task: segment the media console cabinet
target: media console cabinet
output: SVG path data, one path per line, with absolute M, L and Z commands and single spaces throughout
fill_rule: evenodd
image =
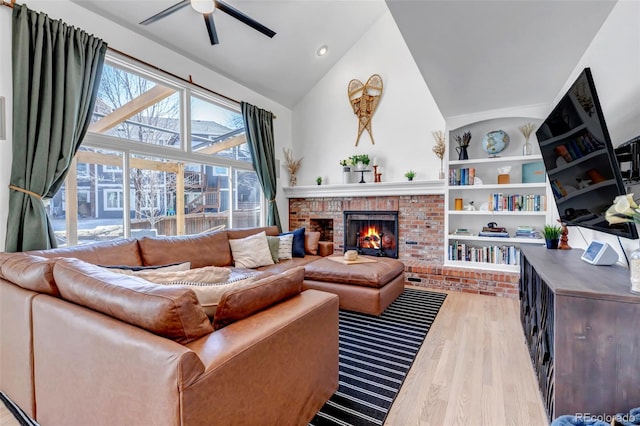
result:
M 547 413 L 551 420 L 561 415 L 588 413 L 595 415 L 609 415 L 629 410 L 640 405 L 640 296 L 630 293 L 629 270 L 620 266 L 594 266 L 580 260 L 583 250 L 548 250 L 544 247 L 524 245 L 521 252 L 520 313 L 524 333 Z

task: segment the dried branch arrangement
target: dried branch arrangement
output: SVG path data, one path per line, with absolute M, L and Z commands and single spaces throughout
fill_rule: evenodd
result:
M 455 139 L 459 147 L 468 147 L 470 143 L 471 137 L 471 132 L 467 130 L 462 136 L 458 135 L 455 136 Z
M 443 158 L 446 151 L 445 138 L 443 131 L 436 131 L 431 133 L 432 134 L 436 142 L 432 149 L 432 150 L 441 161 Z
M 524 125 L 519 127 L 519 129 L 524 136 L 526 141 L 528 141 L 532 132 L 536 126 L 532 123 L 528 123 Z
M 288 172 L 289 172 L 290 178 L 289 182 L 290 186 L 296 186 L 297 180 L 296 175 L 301 166 L 302 158 L 295 160 L 293 154 L 291 150 L 283 147 L 283 151 L 285 158 L 285 166 Z

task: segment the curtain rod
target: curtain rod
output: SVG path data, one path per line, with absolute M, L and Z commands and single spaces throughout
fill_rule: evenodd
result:
M 171 72 L 165 70 L 157 66 L 147 62 L 139 59 L 133 56 L 112 47 L 107 48 L 112 51 L 129 59 L 134 60 L 141 63 L 146 66 L 169 75 L 174 78 L 179 80 L 190 84 L 198 88 L 237 104 L 239 105 L 241 102 L 235 99 L 225 95 L 203 86 L 194 82 L 191 75 L 189 75 L 189 79 L 186 79 Z M 2 0 L 2 6 L 12 8 L 17 0 L 12 0 L 9 2 Z M 271 113 L 273 114 L 273 119 L 277 118 L 275 114 Z

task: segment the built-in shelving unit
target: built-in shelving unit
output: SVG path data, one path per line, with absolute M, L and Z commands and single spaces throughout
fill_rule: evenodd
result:
M 540 124 L 540 119 L 507 117 L 485 120 L 461 126 L 449 131 L 448 170 L 465 169 L 466 174 L 472 169 L 476 180 L 468 185 L 458 185 L 445 178 L 445 265 L 480 269 L 519 272 L 520 246 L 524 244 L 544 244 L 544 239 L 538 238 L 516 237 L 516 231 L 519 227 L 530 226 L 541 232 L 548 219 L 548 204 L 550 195 L 547 182 L 522 183 L 522 165 L 528 163 L 543 162 L 534 133 L 529 137 L 534 151 L 532 155 L 522 155 L 522 147 L 525 141 L 519 127 L 527 123 Z M 510 140 L 505 149 L 495 157 L 491 157 L 480 147 L 483 138 L 489 131 L 504 130 L 509 136 Z M 489 201 L 498 194 L 504 197 L 537 197 L 537 211 L 530 205 L 511 204 L 504 210 L 492 210 L 494 204 Z M 469 159 L 459 161 L 456 149 L 455 135 L 459 135 L 470 130 L 472 137 L 468 150 Z M 478 235 L 481 229 L 494 221 L 498 227 L 505 227 L 510 237 L 490 237 Z M 498 184 L 499 169 L 510 165 L 509 183 Z M 487 254 L 492 261 L 483 262 L 475 261 L 480 252 L 483 256 Z M 456 199 L 462 199 L 463 210 L 456 210 Z M 472 235 L 459 235 L 454 232 L 462 229 L 466 230 Z M 472 202 L 474 210 L 468 211 Z

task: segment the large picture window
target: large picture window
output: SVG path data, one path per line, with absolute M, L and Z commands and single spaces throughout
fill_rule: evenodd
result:
M 264 222 L 263 194 L 252 165 L 239 106 L 205 91 L 113 54 L 108 54 L 90 127 L 63 186 L 49 204 L 51 218 L 59 246 L 143 235 L 170 235 L 193 234 L 216 229 L 261 226 Z

